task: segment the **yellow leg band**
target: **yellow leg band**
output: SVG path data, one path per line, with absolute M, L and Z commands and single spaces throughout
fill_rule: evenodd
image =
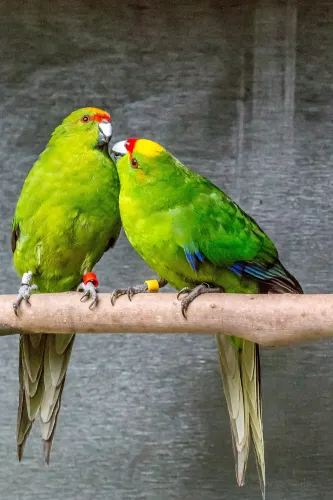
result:
M 149 293 L 150 292 L 157 293 L 159 290 L 159 284 L 157 280 L 147 280 L 143 283 L 147 284 Z

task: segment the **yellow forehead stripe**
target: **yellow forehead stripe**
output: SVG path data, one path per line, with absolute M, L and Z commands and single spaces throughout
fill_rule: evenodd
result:
M 90 107 L 86 107 L 88 108 L 84 108 L 87 110 L 97 114 L 101 113 L 105 113 L 106 112 L 98 108 Z
M 157 156 L 166 150 L 159 144 L 153 141 L 145 139 L 139 139 L 136 144 L 135 147 L 135 151 L 145 156 L 150 157 L 152 158 Z

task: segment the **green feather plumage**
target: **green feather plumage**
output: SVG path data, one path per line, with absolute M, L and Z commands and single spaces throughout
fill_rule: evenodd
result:
M 119 182 L 115 166 L 104 149 L 96 148 L 98 135 L 98 125 L 95 120 L 85 124 L 81 120 L 83 115 L 93 116 L 98 110 L 91 108 L 76 110 L 56 128 L 46 148 L 28 174 L 18 201 L 13 221 L 13 237 L 14 265 L 20 277 L 29 270 L 33 272 L 33 282 L 38 285 L 38 291 L 42 293 L 71 291 L 79 285 L 85 272 L 91 271 L 109 245 L 116 242 L 121 228 L 118 203 Z M 20 339 L 20 399 L 17 434 L 18 452 L 21 459 L 24 445 L 36 416 L 40 413 L 42 424 L 42 434 L 45 444 L 45 456 L 48 461 L 59 409 L 66 372 L 75 335 L 22 335 Z
M 134 150 L 119 160 L 117 166 L 121 186 L 119 202 L 123 227 L 131 244 L 153 270 L 178 290 L 184 287 L 193 287 L 204 282 L 223 288 L 225 292 L 238 293 L 302 293 L 299 284 L 283 267 L 278 260 L 278 253 L 272 241 L 252 219 L 222 191 L 208 180 L 188 169 L 167 151 L 154 142 L 140 139 L 135 143 Z M 241 339 L 218 335 L 217 339 L 223 384 L 231 423 L 238 484 L 243 486 L 249 450 L 251 434 L 254 444 L 262 492 L 265 496 L 265 472 L 264 449 L 261 408 L 259 347 L 252 343 Z M 238 274 L 229 268 L 238 263 L 246 263 L 260 267 L 265 276 L 262 280 L 245 273 Z M 189 262 L 185 250 L 194 255 L 198 252 L 202 259 L 195 269 Z M 133 158 L 137 160 L 134 169 L 131 162 Z

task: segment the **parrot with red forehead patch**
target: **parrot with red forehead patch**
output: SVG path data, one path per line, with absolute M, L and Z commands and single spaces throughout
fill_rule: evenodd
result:
M 119 205 L 123 227 L 131 244 L 153 270 L 160 276 L 159 280 L 149 280 L 144 284 L 114 291 L 111 300 L 114 306 L 116 298 L 126 293 L 131 298 L 135 293 L 156 291 L 167 283 L 180 291 L 178 295 L 187 294 L 180 304 L 184 317 L 193 299 L 204 293 L 271 293 L 275 294 L 286 293 L 301 294 L 302 289 L 298 282 L 281 264 L 276 247 L 254 220 L 249 216 L 222 191 L 208 180 L 187 168 L 169 152 L 156 142 L 132 138 L 113 145 L 112 152 L 123 157 L 116 162 L 120 183 Z M 259 345 L 243 339 L 218 334 L 217 341 L 222 379 L 231 425 L 237 482 L 241 487 L 244 483 L 251 438 L 254 446 L 263 498 L 265 494 L 265 469 L 260 372 Z
M 12 225 L 12 248 L 14 255 L 14 265 L 22 280 L 18 295 L 13 305 L 15 313 L 19 315 L 21 301 L 28 301 L 32 291 L 37 290 L 42 293 L 64 292 L 78 289 L 83 291 L 82 299 L 91 299 L 90 308 L 97 302 L 97 277 L 92 271 L 104 252 L 113 246 L 117 240 L 121 227 L 118 202 L 119 192 L 119 182 L 115 165 L 108 153 L 107 147 L 112 135 L 111 116 L 98 108 L 87 107 L 73 112 L 55 129 L 45 149 L 30 171 L 24 183 L 16 208 Z M 19 403 L 17 429 L 17 442 L 18 456 L 21 461 L 25 443 L 36 417 L 40 416 L 45 459 L 48 464 L 59 411 L 67 370 L 75 335 L 20 335 L 19 372 Z

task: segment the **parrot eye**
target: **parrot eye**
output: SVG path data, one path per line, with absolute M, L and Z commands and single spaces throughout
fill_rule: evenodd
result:
M 86 115 L 82 117 L 81 120 L 83 122 L 88 122 L 90 118 L 88 115 Z
M 134 157 L 131 161 L 131 164 L 133 168 L 138 168 L 138 162 Z

